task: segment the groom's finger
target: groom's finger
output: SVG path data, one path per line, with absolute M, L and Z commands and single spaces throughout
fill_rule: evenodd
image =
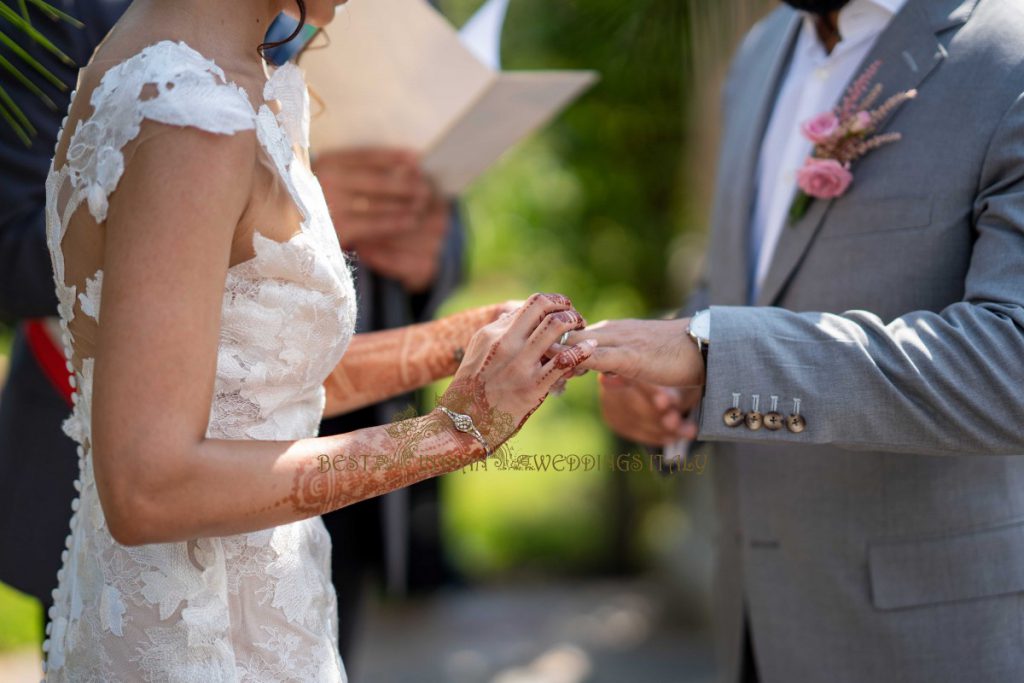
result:
M 570 346 L 578 343 L 584 339 L 593 339 L 598 341 L 600 347 L 611 347 L 621 343 L 620 335 L 609 325 L 608 321 L 603 321 L 595 325 L 591 325 L 582 330 L 572 332 L 568 337 L 565 345 Z
M 679 390 L 667 387 L 663 387 L 655 385 L 650 385 L 651 389 L 651 399 L 655 406 L 660 410 L 669 411 L 673 411 L 678 413 L 682 411 L 681 396 Z
M 690 418 L 684 420 L 676 432 L 679 438 L 691 441 L 696 440 L 699 434 L 699 427 L 694 419 Z
M 580 363 L 578 367 L 603 373 L 607 373 L 624 374 L 623 371 L 626 367 L 626 354 L 622 348 L 618 347 L 601 347 L 599 338 L 594 340 L 599 344 L 594 351 L 587 359 Z
M 603 373 L 598 375 L 599 382 L 603 388 L 614 391 L 626 389 L 629 385 L 629 381 L 615 374 L 612 374 Z
M 662 413 L 654 408 L 650 400 L 650 393 L 643 385 L 626 381 L 618 388 L 609 388 L 602 382 L 601 406 L 602 415 L 607 423 L 617 434 L 638 443 L 657 446 L 677 440 L 679 436 L 675 430 L 665 428 L 661 421 Z

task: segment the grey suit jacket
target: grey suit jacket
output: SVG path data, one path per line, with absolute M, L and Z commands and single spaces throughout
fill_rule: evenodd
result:
M 721 521 L 718 609 L 723 680 L 735 680 L 745 606 L 763 682 L 1024 681 L 1024 320 L 1024 4 L 1019 0 L 910 0 L 890 24 L 865 62 L 884 61 L 877 78 L 888 94 L 915 87 L 921 92 L 886 124 L 904 138 L 856 162 L 853 188 L 842 199 L 815 202 L 801 221 L 785 229 L 756 306 L 747 306 L 747 239 L 754 193 L 756 154 L 800 23 L 797 13 L 782 7 L 751 31 L 734 63 L 724 95 L 725 128 L 707 274 L 712 340 L 700 417 L 701 439 L 716 442 L 713 468 Z M 737 392 L 747 412 L 756 393 L 763 413 L 773 395 L 786 415 L 798 397 L 808 426 L 803 433 L 727 427 L 722 418 Z

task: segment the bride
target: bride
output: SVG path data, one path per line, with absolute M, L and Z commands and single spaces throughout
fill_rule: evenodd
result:
M 585 323 L 566 298 L 536 294 L 521 306 L 501 305 L 468 311 L 436 322 L 354 337 L 355 309 L 352 279 L 307 156 L 308 95 L 298 67 L 284 66 L 269 76 L 257 49 L 270 21 L 282 10 L 319 26 L 331 20 L 336 2 L 321 0 L 136 0 L 81 72 L 47 180 L 47 229 L 75 407 L 64 429 L 79 445 L 80 481 L 45 643 L 48 681 L 344 681 L 344 668 L 337 653 L 335 596 L 329 577 L 329 538 L 316 515 L 459 468 L 491 453 L 514 433 L 552 390 L 594 351 L 590 340 L 566 349 L 554 343 Z M 434 411 L 422 417 L 333 437 L 315 438 L 320 419 L 403 393 L 455 372 L 454 380 Z

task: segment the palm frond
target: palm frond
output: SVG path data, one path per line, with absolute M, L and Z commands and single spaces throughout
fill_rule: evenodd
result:
M 17 8 L 12 7 L 12 3 L 0 0 L 0 20 L 4 20 L 13 28 L 69 66 L 74 66 L 74 61 L 33 26 L 29 11 L 30 5 L 51 20 L 66 22 L 79 29 L 84 25 L 78 20 L 43 0 L 17 0 Z M 36 132 L 35 128 L 5 89 L 0 85 L 0 119 L 4 120 L 22 142 L 29 147 Z M 0 44 L 10 50 L 11 54 L 52 85 L 62 91 L 67 89 L 66 84 L 30 54 L 11 36 L 0 29 Z M 0 69 L 10 74 L 14 79 L 42 101 L 48 108 L 55 109 L 57 105 L 14 63 L 0 53 Z

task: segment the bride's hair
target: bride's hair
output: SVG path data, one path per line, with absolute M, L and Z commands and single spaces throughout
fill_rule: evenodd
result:
M 278 41 L 261 43 L 258 47 L 257 50 L 262 58 L 266 59 L 265 52 L 270 49 L 276 48 L 289 42 L 296 38 L 302 30 L 305 24 L 307 13 L 305 0 L 295 0 L 299 9 L 299 21 L 292 33 L 287 38 Z

